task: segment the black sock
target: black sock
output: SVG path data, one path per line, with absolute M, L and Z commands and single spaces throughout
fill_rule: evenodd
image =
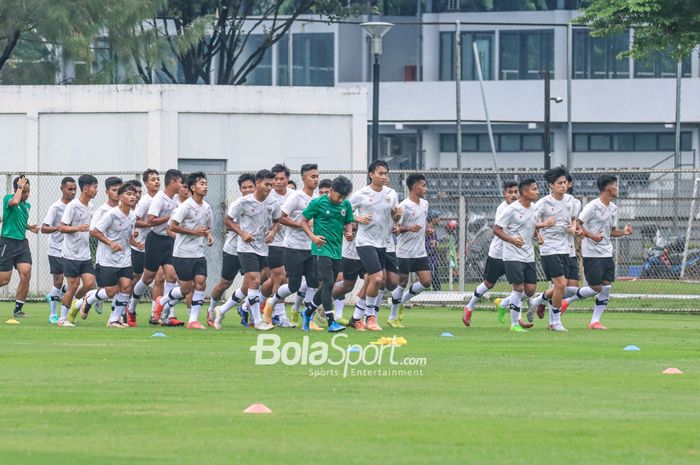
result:
M 15 302 L 15 306 L 14 313 L 16 313 L 21 312 L 24 304 L 25 303 L 21 301 L 17 301 Z
M 328 312 L 325 312 L 325 313 L 329 327 L 334 321 L 334 312 L 332 311 Z

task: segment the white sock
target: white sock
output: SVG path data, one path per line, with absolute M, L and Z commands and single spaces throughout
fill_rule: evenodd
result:
M 334 317 L 336 320 L 343 317 L 342 316 L 345 304 L 345 300 L 344 297 L 341 299 L 335 299 L 333 303 L 334 303 Z
M 70 309 L 64 305 L 61 305 L 61 309 L 60 320 L 63 321 L 67 320 L 68 314 Z
M 502 308 L 509 308 L 511 300 L 511 296 L 509 294 L 506 298 L 502 299 L 499 306 Z
M 76 301 L 76 308 L 80 309 L 82 308 L 85 297 L 81 298 Z
M 378 297 L 379 296 L 366 296 L 365 300 L 366 302 L 366 306 L 365 315 L 368 316 L 375 316 L 376 314 L 376 301 Z
M 175 305 L 172 302 L 176 303 L 184 297 L 181 291 L 181 287 L 176 287 L 165 293 L 159 300 L 160 304 L 164 306 L 168 304 Z M 168 308 L 169 309 L 170 305 Z
M 277 292 L 270 298 L 270 305 L 274 307 L 279 301 L 284 302 L 285 299 L 292 294 L 287 284 L 284 284 L 278 288 Z
M 522 303 L 522 292 L 512 291 L 510 298 L 510 304 L 509 304 L 511 319 L 511 326 L 517 325 L 520 318 L 521 307 Z
M 200 310 L 204 303 L 205 292 L 201 291 L 195 290 L 192 296 L 192 304 L 189 313 L 189 319 L 188 323 L 192 323 L 198 321 Z
M 50 302 L 50 316 L 56 316 L 58 313 L 58 309 L 60 298 L 61 289 L 53 286 L 49 294 L 51 299 Z
M 144 280 L 139 280 L 134 286 L 132 292 L 135 296 L 139 297 L 139 298 L 143 296 L 148 287 L 143 281 Z
M 412 298 L 427 289 L 419 282 L 414 282 L 408 290 L 403 293 L 401 300 L 401 304 L 405 304 Z
M 353 319 L 357 320 L 361 320 L 366 310 L 366 300 L 358 297 L 356 300 L 355 307 L 353 314 Z
M 603 314 L 607 307 L 611 289 L 610 285 L 602 286 L 601 292 L 597 294 L 593 313 L 591 321 L 591 324 L 599 322 Z
M 577 290 L 574 295 L 566 299 L 568 303 L 570 303 L 577 300 L 595 296 L 598 293 L 590 287 L 582 287 Z
M 233 294 L 231 298 L 224 303 L 220 308 L 220 311 L 223 316 L 228 310 L 241 303 L 246 296 L 241 289 L 237 289 Z
M 565 299 L 569 297 L 571 297 L 575 295 L 578 289 L 578 287 L 574 286 L 567 286 L 565 292 L 564 297 Z
M 399 306 L 401 305 L 405 289 L 399 285 L 392 291 L 391 298 L 391 302 L 392 300 L 390 315 L 389 319 L 394 320 L 398 319 Z
M 164 290 L 163 295 L 167 295 L 170 291 L 177 287 L 179 287 L 177 283 L 178 282 L 167 282 L 167 280 L 164 284 Z
M 561 313 L 560 308 L 554 308 L 552 304 L 550 304 L 549 307 L 549 320 L 550 324 L 559 324 L 561 321 Z
M 214 309 L 218 304 L 218 300 L 213 297 L 210 298 L 209 306 L 207 311 L 208 315 L 208 319 L 211 320 L 214 318 Z
M 114 303 L 113 309 L 110 315 L 109 320 L 110 323 L 120 321 L 122 314 L 129 301 L 129 295 L 124 293 L 117 293 L 113 301 Z
M 304 290 L 303 294 L 300 289 L 295 295 L 294 302 L 292 308 L 293 310 L 298 312 L 302 305 L 304 300 L 305 292 Z
M 277 316 L 282 320 L 287 320 L 285 304 L 284 302 L 279 302 L 275 305 L 272 316 Z
M 260 296 L 259 289 L 248 289 L 247 298 L 249 304 L 249 308 L 255 324 L 257 324 L 262 321 L 260 310 Z
M 67 289 L 67 284 L 64 283 L 60 289 L 60 297 L 62 297 L 67 293 L 68 287 Z
M 313 302 L 314 297 L 317 292 L 316 288 L 307 287 L 306 294 L 305 292 L 304 302 Z
M 470 310 L 473 310 L 478 302 L 482 297 L 489 289 L 484 283 L 480 283 L 477 287 L 472 296 L 467 306 Z

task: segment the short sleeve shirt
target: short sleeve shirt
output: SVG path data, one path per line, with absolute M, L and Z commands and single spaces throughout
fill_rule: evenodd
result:
M 85 261 L 91 259 L 91 255 L 89 239 L 89 231 L 64 234 L 64 238 L 62 252 L 62 258 L 77 261 Z M 63 215 L 61 219 L 61 223 L 73 227 L 85 224 L 90 225 L 94 208 L 92 201 L 85 205 L 78 198 L 74 198 L 65 208 Z
M 352 206 L 348 200 L 344 200 L 339 204 L 335 204 L 329 200 L 328 195 L 323 195 L 312 200 L 303 212 L 303 216 L 308 220 L 313 220 L 313 231 L 315 235 L 326 237 L 326 242 L 322 247 L 318 247 L 316 244 L 312 243 L 312 255 L 319 256 L 325 256 L 335 259 L 342 259 L 342 246 L 345 225 L 354 221 Z M 385 240 L 384 236 L 381 240 Z
M 65 210 L 66 205 L 59 199 L 50 206 L 46 214 L 42 224 L 52 227 L 57 227 L 60 223 L 61 218 Z M 62 248 L 64 239 L 64 235 L 58 231 L 49 234 L 47 255 L 55 257 L 62 257 Z
M 268 245 L 265 241 L 265 237 L 272 227 L 274 222 L 278 220 L 281 215 L 280 205 L 277 201 L 269 196 L 262 202 L 258 201 L 252 193 L 235 201 L 229 211 L 230 218 L 237 218 L 240 228 L 253 236 L 253 240 L 249 242 L 245 242 L 239 235 L 237 243 L 237 253 L 253 253 L 262 256 L 268 256 L 269 250 Z
M 396 253 L 398 258 L 418 258 L 427 256 L 425 245 L 425 240 L 427 217 L 429 203 L 424 199 L 420 199 L 418 204 L 414 203 L 411 199 L 407 198 L 402 201 L 400 205 L 403 209 L 403 214 L 398 225 L 405 227 L 415 225 L 422 227 L 416 232 L 404 232 L 398 235 Z
M 23 241 L 26 237 L 26 229 L 29 217 L 30 204 L 21 200 L 17 206 L 10 207 L 9 203 L 14 196 L 13 194 L 6 194 L 3 199 L 3 219 L 0 236 Z
M 284 245 L 286 235 L 289 229 L 284 226 L 280 225 L 270 246 L 283 247 Z M 269 196 L 276 200 L 281 207 L 290 196 L 292 196 L 295 191 L 291 189 L 287 189 L 284 195 L 279 194 L 274 188 L 270 193 Z
M 147 215 L 152 215 L 155 217 L 169 217 L 178 205 L 178 198 L 177 194 L 171 198 L 167 196 L 164 191 L 159 191 L 154 197 L 148 208 Z M 155 226 L 151 229 L 153 233 L 163 236 L 167 235 L 167 221 L 165 223 Z
M 553 217 L 556 225 L 539 230 L 545 240 L 540 247 L 541 256 L 559 255 L 563 254 L 567 256 L 570 252 L 569 234 L 568 229 L 574 216 L 574 199 L 571 195 L 565 194 L 562 200 L 558 200 L 551 195 L 548 195 L 540 199 L 535 205 L 537 222 L 543 222 Z
M 504 241 L 494 235 L 491 242 L 489 247 L 488 256 L 495 259 L 502 260 L 503 253 L 503 249 Z M 502 218 L 503 214 L 508 206 L 507 202 L 503 201 L 497 208 L 495 216 L 495 223 L 497 224 L 500 219 Z
M 213 215 L 210 205 L 204 200 L 200 206 L 193 198 L 189 198 L 176 208 L 171 217 L 171 222 L 176 222 L 181 226 L 188 229 L 197 229 L 203 227 L 211 229 L 213 222 Z M 206 237 L 177 233 L 175 239 L 173 249 L 173 257 L 182 258 L 201 258 L 205 256 L 205 245 Z
M 104 234 L 106 238 L 121 245 L 122 250 L 115 252 L 108 246 L 99 240 L 96 253 L 96 263 L 106 267 L 126 268 L 131 266 L 131 249 L 129 246 L 130 239 L 135 225 L 136 216 L 132 210 L 126 215 L 121 211 L 119 207 L 113 207 L 102 215 L 100 221 L 93 227 Z
M 389 232 L 390 232 L 388 227 L 391 220 L 391 210 L 398 205 L 398 199 L 393 190 L 385 186 L 378 192 L 373 189 L 368 185 L 357 191 L 351 196 L 350 201 L 353 209 L 357 215 L 371 215 L 371 221 L 367 224 L 359 224 L 355 241 L 357 247 L 364 246 L 371 246 L 377 248 L 386 248 Z
M 589 232 L 602 235 L 603 239 L 597 243 L 588 238 L 582 239 L 582 257 L 600 258 L 613 257 L 613 246 L 611 240 L 611 233 L 612 229 L 617 223 L 617 218 L 618 208 L 612 201 L 607 207 L 599 199 L 594 199 L 585 206 L 579 216 L 584 228 Z
M 534 236 L 536 227 L 535 207 L 532 203 L 529 208 L 525 208 L 519 201 L 515 201 L 506 208 L 503 215 L 496 224 L 502 228 L 506 234 L 512 237 L 521 237 L 525 243 L 520 248 L 510 243 L 504 242 L 503 247 L 503 261 L 515 261 L 527 263 L 531 263 L 535 261 L 534 248 Z
M 291 221 L 300 222 L 303 216 L 303 212 L 315 196 L 308 196 L 303 190 L 293 191 L 281 206 L 282 212 L 288 216 Z M 311 240 L 301 228 L 291 228 L 287 227 L 285 235 L 284 247 L 297 250 L 311 250 Z

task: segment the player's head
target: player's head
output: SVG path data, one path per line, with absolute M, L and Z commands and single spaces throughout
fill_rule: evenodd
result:
M 618 180 L 615 176 L 608 174 L 601 174 L 597 179 L 597 186 L 601 194 L 606 193 L 612 198 L 617 198 L 619 193 L 618 184 Z
M 78 186 L 80 187 L 81 193 L 85 193 L 90 199 L 94 198 L 97 194 L 98 180 L 92 175 L 86 174 L 82 174 L 78 179 Z
M 248 173 L 244 173 L 239 176 L 237 181 L 239 186 L 240 193 L 244 196 L 250 194 L 255 190 L 255 175 Z
M 328 194 L 331 188 L 332 183 L 332 179 L 324 179 L 319 181 L 318 186 L 319 191 L 319 195 L 323 195 Z
M 293 190 L 297 190 L 297 185 L 294 181 L 290 179 L 287 183 L 287 188 Z
M 123 183 L 122 179 L 118 177 L 114 176 L 109 176 L 105 181 L 105 188 L 108 200 L 115 203 L 119 201 L 119 196 L 118 192 Z
M 142 193 L 142 185 L 141 181 L 134 179 L 135 180 L 130 180 L 125 183 L 129 184 L 133 187 L 134 191 L 135 203 L 139 203 Z
M 191 193 L 188 185 L 187 184 L 187 180 L 189 175 L 185 173 L 182 173 L 182 176 L 183 182 L 182 182 L 178 191 L 178 196 L 181 201 L 183 201 L 190 197 Z
M 160 189 L 160 176 L 158 171 L 154 169 L 149 168 L 142 173 L 142 180 L 148 191 L 156 191 Z
M 567 171 L 566 177 L 567 179 L 567 193 L 570 195 L 574 195 L 573 180 L 573 179 L 570 173 Z
M 206 176 L 204 172 L 199 171 L 191 173 L 187 176 L 187 182 L 186 180 L 187 187 L 191 194 L 201 196 L 203 197 L 207 195 L 208 191 L 208 182 Z
M 537 183 L 535 179 L 530 177 L 524 179 L 519 182 L 518 186 L 520 197 L 532 202 L 537 200 L 538 196 L 538 188 Z
M 255 190 L 261 194 L 262 194 L 265 199 L 269 194 L 273 187 L 274 183 L 275 175 L 270 170 L 264 169 L 258 171 L 255 175 Z
M 120 185 L 117 191 L 117 196 L 121 204 L 129 206 L 129 208 L 133 208 L 136 203 L 136 194 L 134 185 L 130 182 L 128 182 Z
M 30 191 L 30 185 L 29 181 L 24 175 L 20 175 L 13 180 L 13 192 L 17 191 L 19 187 L 19 183 L 20 179 L 24 179 L 27 181 L 26 182 L 23 188 L 21 198 L 22 201 L 26 201 L 28 199 Z
M 518 182 L 513 180 L 508 180 L 503 182 L 503 192 L 505 201 L 509 204 L 517 200 L 520 196 Z
M 368 175 L 370 179 L 370 182 L 376 186 L 383 186 L 387 185 L 387 180 L 389 171 L 388 166 L 386 162 L 382 160 L 375 160 L 369 165 L 368 170 Z
M 302 182 L 306 188 L 311 190 L 315 190 L 319 185 L 320 174 L 318 169 L 318 165 L 313 163 L 312 163 L 302 165 L 300 169 Z
M 330 190 L 328 194 L 328 197 L 331 202 L 335 204 L 340 204 L 344 200 L 345 200 L 352 190 L 352 183 L 347 177 L 339 176 L 333 179 Z
M 283 164 L 275 164 L 270 171 L 274 174 L 274 188 L 277 190 L 281 190 L 286 188 L 289 180 L 290 174 L 290 170 Z
M 567 191 L 568 187 L 568 182 L 566 178 L 567 172 L 563 167 L 559 166 L 560 167 L 555 167 L 548 170 L 544 173 L 544 177 L 551 191 L 554 193 L 563 195 Z
M 420 173 L 412 173 L 407 176 L 406 183 L 407 187 L 411 193 L 413 193 L 419 197 L 419 198 L 423 198 L 427 191 L 427 186 L 426 179 L 424 175 Z
M 178 192 L 181 186 L 183 178 L 182 172 L 176 169 L 170 169 L 166 171 L 165 178 L 165 188 L 171 190 L 171 192 Z
M 61 186 L 60 188 L 62 193 L 63 199 L 68 201 L 73 200 L 76 194 L 77 188 L 76 180 L 72 177 L 64 177 L 61 181 Z

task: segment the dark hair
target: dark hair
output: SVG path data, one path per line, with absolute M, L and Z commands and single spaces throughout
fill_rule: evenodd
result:
M 372 173 L 376 171 L 379 167 L 383 167 L 388 170 L 388 164 L 383 160 L 374 160 L 368 167 L 368 173 Z
M 172 182 L 178 179 L 182 180 L 183 177 L 182 172 L 176 169 L 170 169 L 166 171 L 165 176 L 165 185 L 167 186 Z
M 275 176 L 272 171 L 265 169 L 263 169 L 258 171 L 255 175 L 255 181 L 257 184 L 257 181 L 267 179 L 274 179 Z
M 544 177 L 548 184 L 554 184 L 558 178 L 562 177 L 566 177 L 568 173 L 565 168 L 561 167 L 555 167 L 548 170 L 544 173 Z
M 118 190 L 118 195 L 122 195 L 124 193 L 128 191 L 135 192 L 135 187 L 133 183 L 129 182 L 122 184 Z
M 618 182 L 618 181 L 617 177 L 609 174 L 601 174 L 597 179 L 597 186 L 600 192 L 603 192 L 610 184 Z
M 409 190 L 411 190 L 414 185 L 420 181 L 426 181 L 426 179 L 424 175 L 420 173 L 413 173 L 409 174 L 406 180 L 406 184 Z
M 255 175 L 251 173 L 243 173 L 238 177 L 237 182 L 240 188 L 244 182 L 249 181 L 251 181 L 254 185 L 255 183 Z
M 193 191 L 192 187 L 196 184 L 198 180 L 203 179 L 207 180 L 205 173 L 200 171 L 198 172 L 191 173 L 187 176 L 187 180 L 186 183 L 187 187 L 190 192 L 194 192 Z
M 64 186 L 69 183 L 74 183 L 76 182 L 74 178 L 72 177 L 64 177 L 61 181 L 61 187 L 65 187 Z
M 569 195 L 574 195 L 573 183 L 573 179 L 570 173 L 567 171 L 566 177 L 568 182 L 572 182 L 572 186 L 567 190 L 567 192 Z
M 83 191 L 85 186 L 93 185 L 97 185 L 98 184 L 98 180 L 92 175 L 86 174 L 82 174 L 78 179 L 78 184 L 82 192 L 82 189 Z
M 536 184 L 536 180 L 531 177 L 521 180 L 518 184 L 519 191 L 522 195 L 523 190 L 527 187 L 533 185 L 531 184 Z
M 313 170 L 318 170 L 318 165 L 314 163 L 311 163 L 307 164 L 301 165 L 300 172 L 302 176 L 307 172 Z
M 144 183 L 147 182 L 150 175 L 153 174 L 159 175 L 159 173 L 157 170 L 148 168 L 150 169 L 146 169 L 142 174 L 142 179 Z
M 334 178 L 331 185 L 331 190 L 336 192 L 342 196 L 348 196 L 352 190 L 352 184 L 350 180 L 346 177 L 342 176 L 337 176 L 339 177 Z
M 14 191 L 17 191 L 18 187 L 18 182 L 20 178 L 24 176 L 25 175 L 21 175 L 17 177 L 13 180 L 13 187 Z M 27 178 L 27 184 L 29 184 L 29 180 Z
M 272 167 L 271 172 L 276 176 L 278 173 L 283 172 L 288 179 L 290 176 L 290 170 L 287 168 L 285 164 L 277 164 Z
M 128 184 L 129 184 L 135 188 L 141 188 L 142 186 L 142 185 L 141 181 L 137 180 L 133 179 L 135 180 L 130 180 L 125 183 Z
M 118 177 L 112 176 L 108 177 L 105 181 L 105 187 L 107 190 L 114 186 L 121 186 L 123 183 L 122 179 Z
M 327 188 L 331 188 L 332 186 L 332 181 L 333 180 L 325 178 L 327 179 L 321 179 L 318 185 L 319 190 L 320 189 Z
M 514 180 L 508 180 L 503 182 L 503 190 L 504 192 L 509 189 L 513 187 L 518 187 L 518 182 Z
M 297 185 L 293 180 L 289 179 L 288 182 L 288 184 L 290 184 L 294 187 L 295 191 L 297 189 Z

